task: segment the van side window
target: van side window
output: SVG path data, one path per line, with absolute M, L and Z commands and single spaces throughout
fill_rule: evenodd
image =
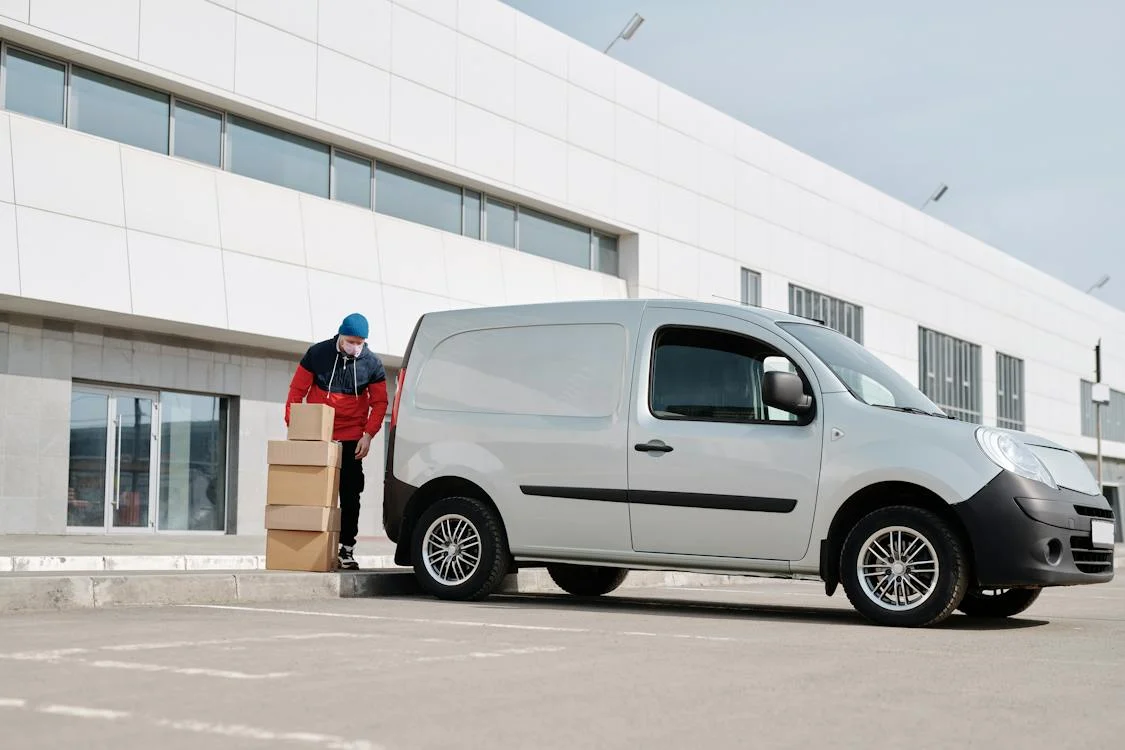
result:
M 710 329 L 666 327 L 656 333 L 650 383 L 650 409 L 656 418 L 743 423 L 788 423 L 797 421 L 798 417 L 766 406 L 762 403 L 761 388 L 763 373 L 772 370 L 797 371 L 788 359 L 766 344 L 747 337 Z

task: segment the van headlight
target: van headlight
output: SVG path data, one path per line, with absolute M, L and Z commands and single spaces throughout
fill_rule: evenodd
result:
M 987 457 L 1001 468 L 1012 472 L 1022 477 L 1043 483 L 1054 489 L 1058 489 L 1057 484 L 1051 474 L 1037 456 L 1025 445 L 1004 432 L 989 427 L 980 427 L 975 434 L 978 444 Z

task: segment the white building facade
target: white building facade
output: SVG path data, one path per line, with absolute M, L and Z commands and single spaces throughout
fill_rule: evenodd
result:
M 266 440 L 284 437 L 283 404 L 294 365 L 309 343 L 332 336 L 345 313 L 362 312 L 372 321 L 370 344 L 394 375 L 417 317 L 428 311 L 470 306 L 597 298 L 682 297 L 753 304 L 815 317 L 859 340 L 962 420 L 1033 430 L 1092 457 L 1096 450 L 1091 392 L 1095 342 L 1103 344 L 1103 380 L 1116 389 L 1103 417 L 1106 483 L 1125 482 L 1125 312 L 1112 308 L 494 0 L 0 0 L 0 533 L 262 533 Z M 381 535 L 381 451 L 368 458 L 360 535 Z

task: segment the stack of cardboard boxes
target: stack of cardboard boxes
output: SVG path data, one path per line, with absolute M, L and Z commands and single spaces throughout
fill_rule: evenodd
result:
M 266 569 L 291 571 L 328 572 L 337 568 L 340 519 L 338 500 L 341 459 L 341 444 L 332 441 L 334 408 L 318 404 L 292 404 L 287 440 L 268 442 L 267 506 L 265 511 L 266 545 Z

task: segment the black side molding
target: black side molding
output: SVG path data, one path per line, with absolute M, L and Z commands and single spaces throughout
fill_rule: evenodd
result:
M 797 505 L 796 499 L 722 495 L 660 491 L 620 490 L 589 488 L 539 486 L 520 486 L 524 495 L 534 496 L 663 506 L 775 513 L 790 513 Z

